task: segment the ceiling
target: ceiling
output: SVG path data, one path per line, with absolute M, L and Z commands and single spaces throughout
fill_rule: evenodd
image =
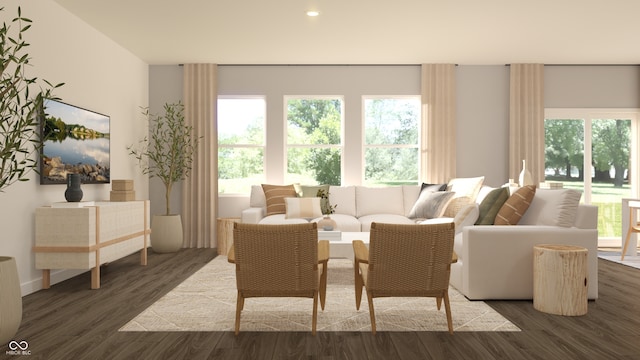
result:
M 640 64 L 640 1 L 634 0 L 310 0 L 54 0 L 59 4 L 149 64 L 171 64 L 205 62 L 223 64 L 413 64 L 428 63 L 489 64 L 524 63 L 569 64 Z M 320 16 L 312 18 L 304 13 L 310 9 L 319 10 Z

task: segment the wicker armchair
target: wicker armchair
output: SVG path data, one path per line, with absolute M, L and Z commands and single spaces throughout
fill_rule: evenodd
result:
M 321 304 L 323 310 L 326 290 L 326 267 L 329 245 L 327 241 L 318 241 L 317 223 L 278 225 L 265 225 L 234 223 L 234 243 L 229 256 L 236 266 L 237 298 L 235 334 L 239 333 L 241 312 L 246 298 L 255 297 L 304 297 L 313 298 L 312 335 L 316 334 L 318 296 L 320 290 Z
M 451 223 L 424 225 L 383 224 L 374 222 L 371 226 L 369 249 L 359 239 L 353 242 L 355 258 L 354 266 L 356 301 L 356 307 L 359 311 L 362 295 L 362 287 L 366 287 L 372 329 L 372 333 L 376 334 L 376 328 L 373 298 L 380 297 L 436 297 L 438 310 L 444 298 L 445 308 L 449 332 L 453 334 L 452 320 L 448 293 L 451 263 L 455 261 L 453 250 L 455 225 Z

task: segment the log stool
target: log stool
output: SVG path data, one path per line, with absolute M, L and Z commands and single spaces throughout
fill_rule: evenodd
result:
M 233 228 L 235 222 L 239 222 L 242 220 L 239 218 L 217 218 L 217 246 L 218 254 L 221 255 L 227 256 L 227 254 L 233 244 Z
M 584 247 L 565 245 L 545 245 L 534 245 L 533 268 L 533 305 L 536 310 L 552 314 L 570 316 L 578 316 L 587 314 L 587 258 L 588 250 Z

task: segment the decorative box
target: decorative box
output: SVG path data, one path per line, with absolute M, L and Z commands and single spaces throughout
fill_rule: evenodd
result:
M 124 191 L 112 190 L 110 193 L 110 201 L 134 201 L 135 199 L 135 191 L 131 190 L 129 191 Z
M 112 190 L 117 191 L 130 191 L 134 190 L 134 185 L 133 180 L 112 180 Z

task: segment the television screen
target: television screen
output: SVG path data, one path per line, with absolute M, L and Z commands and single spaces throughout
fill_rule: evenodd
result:
M 40 163 L 40 184 L 66 184 L 67 174 L 72 173 L 81 174 L 82 184 L 110 183 L 110 120 L 109 116 L 54 100 L 47 100 L 44 105 L 44 116 L 41 126 L 42 145 Z

